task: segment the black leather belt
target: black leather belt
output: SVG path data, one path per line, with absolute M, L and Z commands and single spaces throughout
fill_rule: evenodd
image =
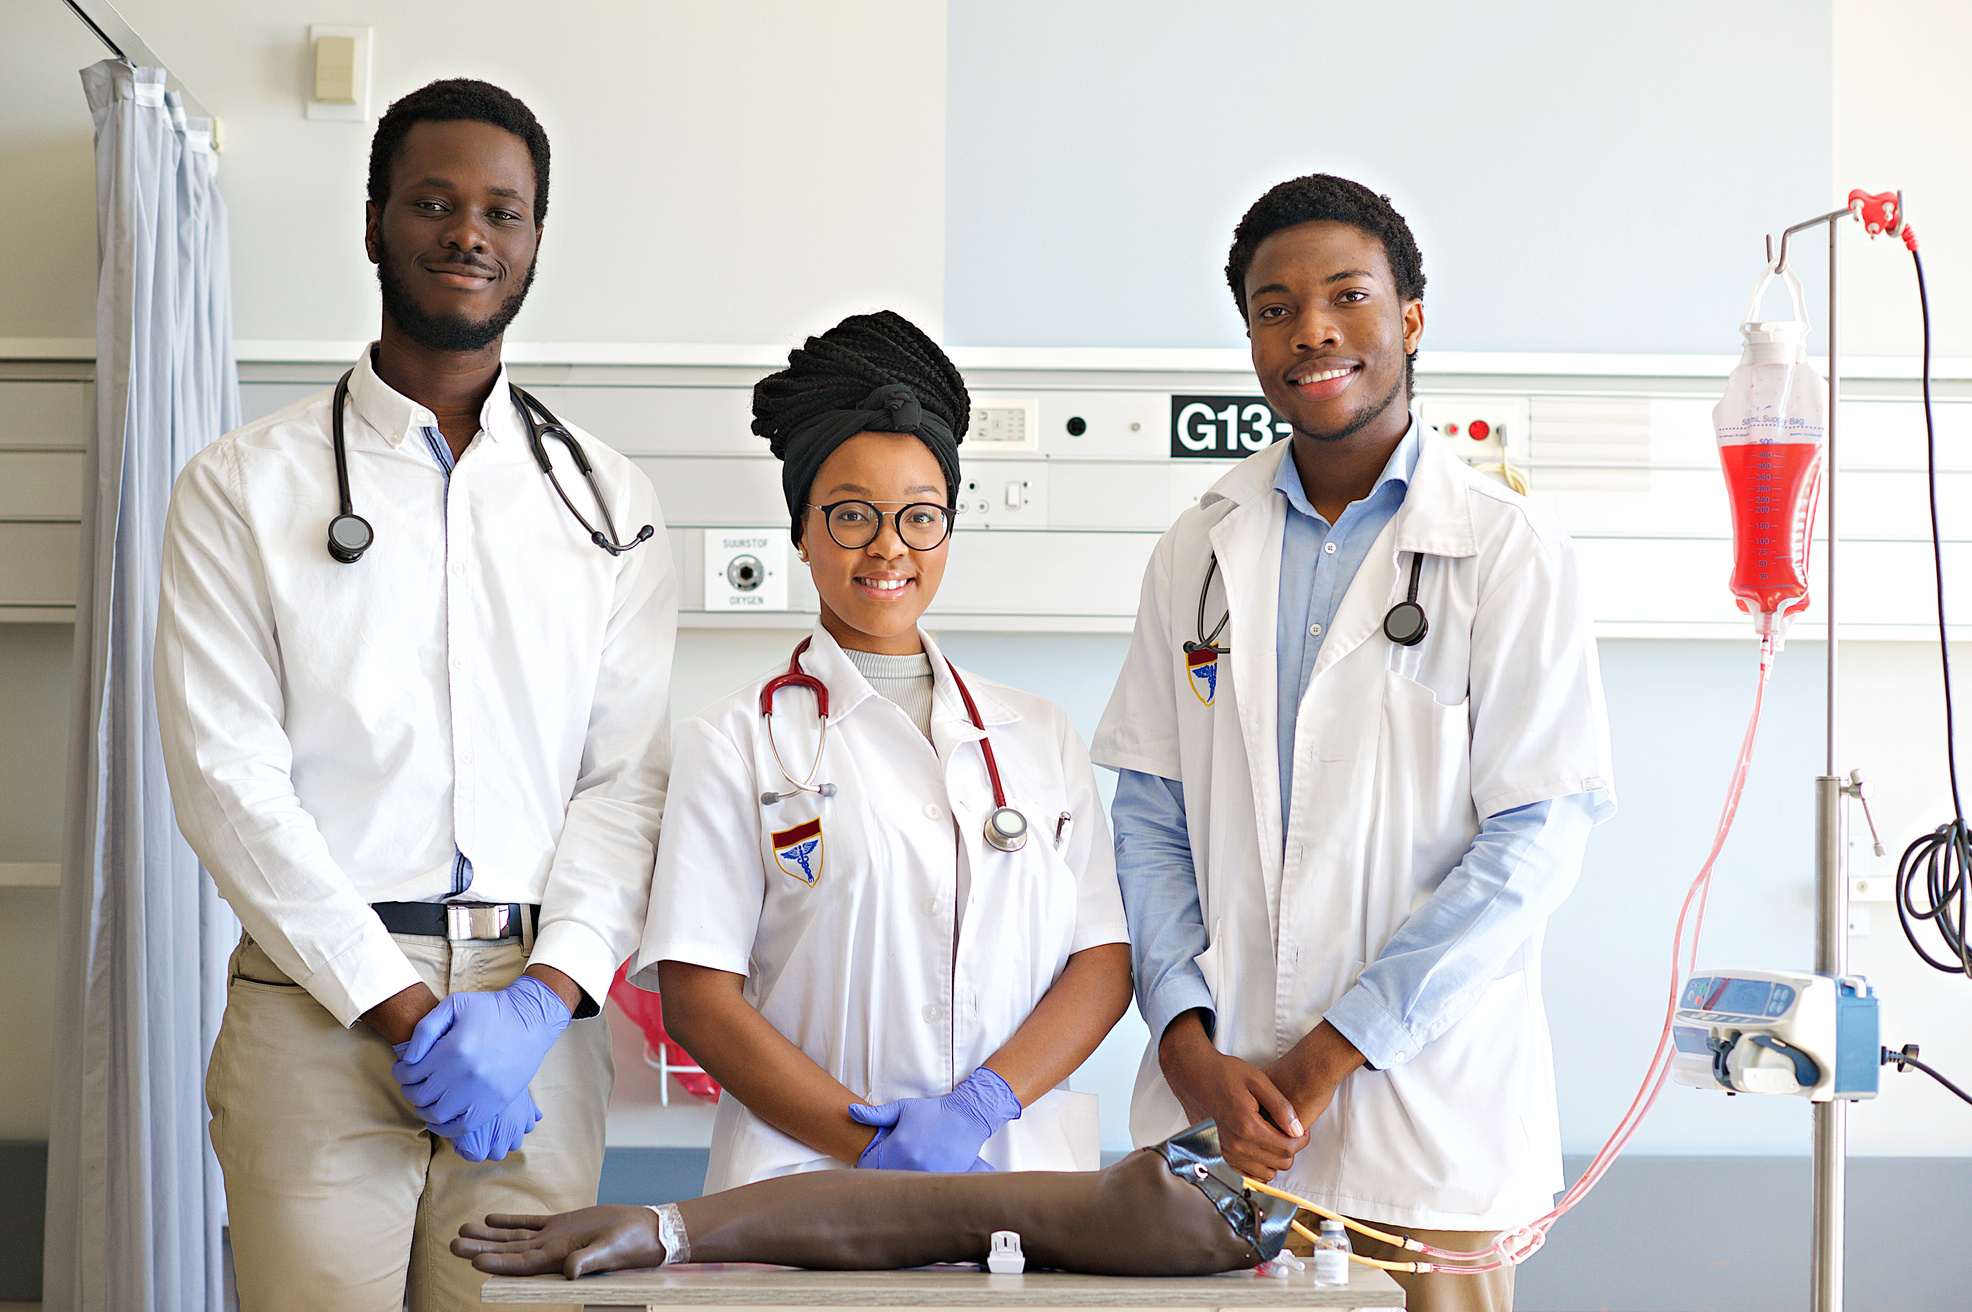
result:
M 437 937 L 455 941 L 494 941 L 521 936 L 522 915 L 526 915 L 529 934 L 538 926 L 539 906 L 532 904 L 495 904 L 464 902 L 440 903 L 418 902 L 383 902 L 370 905 L 387 930 L 394 934 Z

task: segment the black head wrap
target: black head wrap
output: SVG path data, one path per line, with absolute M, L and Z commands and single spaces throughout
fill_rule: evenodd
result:
M 960 478 L 958 451 L 970 420 L 970 399 L 958 370 L 931 339 L 901 315 L 884 310 L 875 314 L 852 316 L 789 354 L 789 367 L 762 380 L 754 389 L 752 431 L 769 439 L 773 454 L 783 461 L 783 490 L 797 540 L 811 486 L 824 461 L 848 438 L 865 431 L 912 433 L 931 451 L 945 474 L 948 506 L 954 502 Z

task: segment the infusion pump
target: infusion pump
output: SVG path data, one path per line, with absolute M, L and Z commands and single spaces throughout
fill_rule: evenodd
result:
M 1877 999 L 1862 977 L 1787 973 L 1746 969 L 1695 974 L 1685 982 L 1672 1025 L 1676 1051 L 1671 1076 L 1680 1084 L 1703 1089 L 1803 1096 L 1817 1102 L 1875 1097 L 1881 1058 Z

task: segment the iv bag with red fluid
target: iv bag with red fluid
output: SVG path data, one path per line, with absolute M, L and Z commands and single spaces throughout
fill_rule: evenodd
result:
M 1793 619 L 1809 605 L 1809 555 L 1826 442 L 1824 381 L 1802 352 L 1808 325 L 1801 288 L 1791 269 L 1780 272 L 1792 296 L 1794 319 L 1785 321 L 1758 321 L 1761 298 L 1776 275 L 1770 268 L 1756 285 L 1742 329 L 1743 353 L 1713 414 L 1733 523 L 1734 557 L 1729 586 L 1740 608 L 1754 617 L 1756 631 L 1780 645 Z

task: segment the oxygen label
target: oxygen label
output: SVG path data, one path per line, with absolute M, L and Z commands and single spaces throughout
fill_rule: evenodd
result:
M 1261 450 L 1291 435 L 1291 425 L 1281 418 L 1260 396 L 1173 395 L 1171 402 L 1172 423 L 1170 455 L 1177 458 L 1237 459 Z
M 748 611 L 783 611 L 788 609 L 786 548 L 788 535 L 783 529 L 710 529 L 704 531 L 704 610 L 711 612 Z

